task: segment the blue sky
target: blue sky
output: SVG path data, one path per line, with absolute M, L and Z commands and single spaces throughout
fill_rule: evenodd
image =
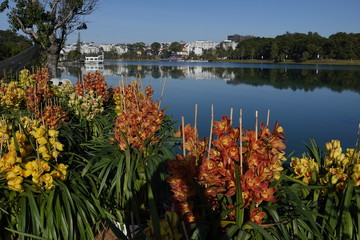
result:
M 238 0 L 184 0 L 180 1 L 168 0 L 100 0 L 100 6 L 93 14 L 86 17 L 88 21 L 88 29 L 80 32 L 82 41 L 99 43 L 127 43 L 144 42 L 149 44 L 153 42 L 194 41 L 199 40 L 222 41 L 232 34 L 249 35 L 264 37 L 274 37 L 289 32 L 295 32 L 306 33 L 310 31 L 318 33 L 322 36 L 326 37 L 337 32 L 360 33 L 360 0 Z M 6 17 L 1 13 L 0 20 L 0 29 L 7 29 Z M 78 35 L 77 31 L 68 37 L 68 43 L 75 43 Z

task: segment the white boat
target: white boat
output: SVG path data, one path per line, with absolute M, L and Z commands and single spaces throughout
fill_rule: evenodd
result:
M 85 63 L 97 63 L 95 64 L 103 63 L 104 61 L 104 55 L 102 52 L 102 55 L 96 56 L 91 56 L 93 57 L 87 56 L 85 58 Z

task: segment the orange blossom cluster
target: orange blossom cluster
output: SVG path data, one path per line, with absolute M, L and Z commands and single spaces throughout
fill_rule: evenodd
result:
M 107 84 L 104 77 L 100 72 L 101 71 L 97 71 L 94 73 L 89 73 L 84 75 L 82 81 L 78 81 L 75 85 L 75 89 L 77 94 L 79 95 L 83 95 L 91 91 L 96 95 L 94 96 L 102 96 L 103 101 L 106 102 L 109 100 L 109 93 Z
M 212 142 L 211 149 L 207 155 L 205 149 L 206 139 L 202 142 L 197 139 L 197 134 L 192 134 L 195 130 L 188 126 L 185 127 L 185 148 L 189 151 L 184 159 L 190 159 L 194 162 L 190 164 L 184 164 L 183 159 L 178 156 L 175 161 L 169 161 L 169 172 L 171 175 L 168 179 L 174 194 L 172 198 L 180 212 L 180 216 L 195 215 L 190 207 L 185 213 L 183 205 L 189 204 L 183 195 L 193 198 L 192 194 L 192 190 L 186 189 L 189 187 L 186 183 L 194 181 L 204 187 L 204 195 L 212 206 L 213 210 L 218 209 L 223 210 L 224 205 L 228 209 L 234 209 L 234 205 L 233 201 L 224 202 L 220 203 L 220 199 L 230 198 L 235 196 L 237 187 L 235 174 L 237 165 L 239 170 L 241 183 L 243 206 L 249 209 L 249 219 L 256 223 L 261 224 L 265 213 L 260 210 L 259 205 L 264 201 L 276 201 L 274 195 L 276 188 L 270 187 L 270 183 L 280 177 L 280 171 L 283 170 L 281 161 L 285 161 L 283 149 L 286 147 L 283 143 L 284 139 L 284 133 L 282 128 L 276 123 L 272 133 L 267 126 L 261 125 L 259 135 L 250 129 L 241 135 L 242 143 L 240 148 L 240 128 L 233 128 L 231 125 L 231 120 L 223 115 L 221 122 L 214 122 L 213 134 L 218 136 Z M 228 215 L 228 219 L 233 220 L 235 216 L 235 210 Z M 179 174 L 179 172 L 191 172 L 196 172 L 196 174 Z M 182 136 L 182 126 L 178 132 L 176 136 Z M 196 158 L 201 159 L 196 166 L 195 162 Z M 187 169 L 193 167 L 197 168 L 195 170 Z M 190 156 L 197 156 L 191 159 Z
M 26 95 L 25 98 L 27 106 L 31 112 L 35 113 L 39 118 L 39 111 L 41 107 L 42 103 L 46 103 L 51 97 L 53 93 L 52 89 L 49 85 L 49 79 L 50 75 L 47 73 L 47 69 L 46 68 L 42 68 L 32 75 L 32 79 L 34 80 L 32 86 L 26 88 L 25 93 L 26 91 Z
M 144 144 L 149 141 L 153 144 L 160 140 L 154 135 L 159 129 L 163 121 L 165 115 L 163 110 L 159 110 L 159 103 L 152 101 L 153 90 L 149 85 L 146 89 L 145 94 L 139 90 L 139 87 L 136 82 L 133 82 L 129 85 L 121 85 L 115 88 L 113 94 L 114 102 L 115 102 L 118 115 L 115 121 L 115 139 L 120 150 L 124 150 L 130 146 L 141 150 L 145 150 Z
M 50 129 L 56 129 L 67 120 L 68 120 L 68 116 L 67 112 L 64 111 L 61 106 L 53 105 L 49 105 L 48 107 L 47 105 L 42 113 L 41 118 L 44 122 L 45 125 Z

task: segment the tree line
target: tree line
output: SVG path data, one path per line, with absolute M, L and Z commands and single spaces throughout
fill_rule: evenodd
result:
M 237 45 L 236 49 L 227 51 L 219 45 L 216 49 L 205 50 L 204 54 L 209 59 L 213 59 L 224 58 L 234 60 L 239 60 L 258 59 L 269 60 L 279 62 L 289 59 L 299 62 L 308 60 L 321 59 L 343 59 L 347 60 L 354 59 L 360 59 L 360 33 L 349 33 L 339 32 L 330 36 L 327 38 L 321 36 L 317 33 L 309 32 L 308 34 L 300 33 L 290 33 L 288 32 L 282 35 L 279 35 L 274 38 L 257 37 L 242 41 Z
M 0 30 L 0 61 L 11 57 L 23 51 L 31 46 L 32 46 L 32 41 L 25 37 L 26 36 L 19 35 L 9 30 Z
M 197 55 L 192 51 L 183 59 L 187 60 L 197 60 L 201 59 L 208 60 L 268 60 L 276 62 L 291 60 L 298 62 L 317 59 L 343 59 L 347 60 L 356 59 L 360 59 L 360 33 L 349 33 L 339 32 L 326 38 L 321 36 L 317 33 L 310 32 L 306 34 L 302 33 L 287 33 L 279 35 L 274 38 L 256 37 L 239 42 L 235 49 L 227 47 L 225 43 L 220 43 L 216 48 L 208 49 L 204 49 L 202 55 Z M 184 50 L 184 43 L 178 42 L 173 42 L 170 44 L 161 44 L 155 41 L 149 46 L 142 42 L 130 44 L 126 44 L 128 51 L 121 55 L 116 53 L 116 51 L 105 52 L 105 58 L 112 59 L 120 58 L 127 59 L 158 59 L 167 58 Z

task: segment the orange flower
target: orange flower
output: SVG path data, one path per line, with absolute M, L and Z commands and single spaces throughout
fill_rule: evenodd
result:
M 255 208 L 251 211 L 250 212 L 250 221 L 251 221 L 257 224 L 262 224 L 262 220 L 266 215 L 266 213 L 264 212 L 259 212 L 260 208 Z
M 221 120 L 221 122 L 216 121 L 213 123 L 214 127 L 213 134 L 221 135 L 230 133 L 231 129 L 231 123 L 230 119 L 226 116 L 223 116 Z

